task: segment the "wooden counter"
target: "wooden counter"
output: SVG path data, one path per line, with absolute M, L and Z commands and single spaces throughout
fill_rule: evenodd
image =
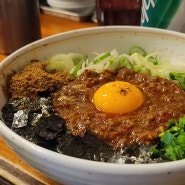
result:
M 59 183 L 58 183 L 53 180 L 49 178 L 44 176 L 32 168 L 19 158 L 5 143 L 1 137 L 0 138 L 0 184 L 3 185 L 13 185 L 11 184 L 20 185 L 28 184 L 31 185 L 39 185 L 43 184 L 54 185 L 59 185 Z M 55 34 L 72 30 L 90 27 L 96 27 L 97 25 L 96 23 L 90 22 L 78 22 L 65 19 L 47 15 L 45 14 L 41 14 L 40 16 L 42 37 L 46 37 Z M 1 54 L 0 54 L 0 61 L 1 61 L 8 56 Z

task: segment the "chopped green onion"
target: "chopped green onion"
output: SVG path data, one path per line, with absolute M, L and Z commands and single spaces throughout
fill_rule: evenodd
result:
M 184 76 L 185 74 L 183 73 L 171 72 L 169 75 L 172 80 L 176 80 L 183 77 L 181 76 Z
M 142 48 L 138 46 L 134 46 L 130 48 L 128 52 L 128 55 L 132 55 L 134 53 L 139 53 L 143 56 L 146 56 L 147 55 L 146 51 Z
M 72 75 L 76 76 L 78 72 L 82 67 L 83 63 L 85 63 L 87 61 L 88 57 L 89 56 L 85 55 L 84 56 L 79 63 L 75 66 L 73 72 L 72 70 Z
M 173 72 L 169 73 L 169 76 L 171 80 L 175 80 L 184 90 L 185 88 L 185 73 L 184 73 Z
M 185 149 L 185 134 L 182 134 L 177 137 L 175 143 L 176 141 L 176 144 L 183 148 L 184 151 Z
M 158 65 L 158 60 L 157 56 L 153 57 L 155 56 L 150 56 L 148 59 L 148 61 L 153 63 L 154 65 Z
M 179 124 L 178 124 L 180 128 L 181 128 L 185 130 L 185 117 L 183 117 L 179 119 Z
M 169 146 L 167 145 L 171 145 L 174 140 L 174 135 L 169 132 L 166 132 L 162 135 L 161 139 L 161 143 L 162 141 L 165 145 Z
M 164 157 L 166 159 L 171 161 L 176 160 L 184 159 L 185 157 L 185 115 L 184 117 L 179 119 L 179 121 L 169 120 L 168 123 L 168 129 L 161 134 L 160 135 L 160 144 L 156 147 L 151 147 L 151 151 L 153 154 L 154 155 L 160 155 Z
M 182 152 L 179 146 L 169 146 L 171 147 L 167 147 L 165 151 L 164 155 L 168 160 L 173 161 L 178 160 L 183 158 L 183 156 L 184 152 Z
M 120 68 L 124 67 L 128 69 L 133 69 L 133 64 L 128 60 L 129 59 L 125 57 L 121 57 L 119 60 L 118 65 Z
M 153 145 L 150 149 L 150 150 L 153 154 L 154 155 L 158 155 L 159 154 L 159 150 L 155 147 Z
M 111 53 L 109 52 L 107 52 L 105 53 L 99 57 L 93 60 L 93 64 L 97 64 L 98 63 L 101 61 L 102 61 L 111 55 Z

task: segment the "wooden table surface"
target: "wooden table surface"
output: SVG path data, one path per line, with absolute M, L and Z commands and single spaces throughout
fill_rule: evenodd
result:
M 60 185 L 60 184 L 49 178 L 44 176 L 38 172 L 36 171 L 28 165 L 15 154 L 5 143 L 1 137 L 0 138 L 0 184 L 3 185 L 13 185 L 11 184 L 20 185 L 29 184 L 38 185 L 42 184 L 55 185 Z M 98 24 L 88 21 L 90 22 L 79 22 L 52 16 L 44 14 L 40 14 L 41 27 L 42 37 L 46 37 L 55 34 L 72 30 L 90 27 L 96 27 L 97 25 Z M 0 61 L 1 61 L 8 56 L 6 55 L 0 54 Z

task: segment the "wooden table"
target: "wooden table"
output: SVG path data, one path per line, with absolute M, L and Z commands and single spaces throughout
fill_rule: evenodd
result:
M 40 185 L 44 184 L 53 185 L 59 185 L 59 183 L 58 183 L 53 180 L 49 178 L 44 176 L 38 172 L 36 171 L 28 165 L 15 154 L 5 143 L 1 137 L 0 138 L 0 184 L 3 185 L 13 185 L 11 184 L 19 185 L 23 185 L 27 184 L 32 185 Z M 72 30 L 90 27 L 96 27 L 97 25 L 96 23 L 90 22 L 78 22 L 52 16 L 46 15 L 47 14 L 42 14 L 40 15 L 41 27 L 42 37 L 46 37 L 55 34 Z M 1 54 L 0 54 L 0 61 L 1 61 L 8 56 Z

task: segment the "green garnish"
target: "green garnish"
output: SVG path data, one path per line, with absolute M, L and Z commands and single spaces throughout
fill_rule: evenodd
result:
M 125 57 L 121 57 L 119 60 L 118 65 L 120 68 L 124 67 L 128 69 L 133 69 L 134 67 L 132 63 L 128 60 L 129 59 Z
M 151 147 L 151 150 L 154 155 L 158 155 L 163 157 L 167 160 L 172 161 L 183 159 L 185 158 L 185 115 L 184 117 L 179 119 L 179 121 L 169 120 L 168 123 L 168 129 L 162 133 L 160 135 L 160 142 L 159 146 L 155 147 Z
M 145 57 L 147 54 L 147 52 L 142 48 L 138 46 L 134 46 L 130 48 L 128 52 L 128 55 L 132 55 L 134 53 L 138 53 Z
M 72 75 L 76 76 L 78 71 L 81 69 L 83 64 L 88 60 L 88 56 L 86 55 L 84 55 L 78 64 L 75 66 L 73 72 L 72 70 Z
M 96 64 L 103 60 L 111 55 L 111 53 L 109 52 L 107 52 L 97 58 L 93 60 L 93 64 Z
M 169 75 L 170 79 L 176 81 L 184 90 L 185 88 L 185 73 L 171 72 Z
M 158 60 L 157 55 L 155 56 L 150 56 L 148 59 L 148 61 L 153 63 L 154 65 L 158 65 Z

